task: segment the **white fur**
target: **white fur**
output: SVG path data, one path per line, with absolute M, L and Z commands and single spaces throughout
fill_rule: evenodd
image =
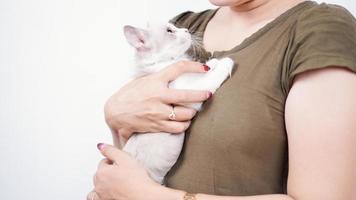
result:
M 186 29 L 179 29 L 170 24 L 152 28 L 147 30 L 139 29 L 132 27 L 125 27 L 125 34 L 129 43 L 137 49 L 136 56 L 135 77 L 158 72 L 169 65 L 178 61 L 190 59 L 185 53 L 191 44 L 191 38 Z M 129 153 L 145 166 L 151 177 L 157 182 L 162 184 L 165 176 L 178 159 L 184 142 L 184 133 L 178 134 L 164 133 L 157 133 L 135 134 L 130 137 L 123 150 Z M 169 88 L 180 89 L 203 90 L 208 90 L 213 93 L 219 88 L 226 78 L 230 77 L 233 67 L 233 61 L 229 58 L 224 58 L 219 60 L 215 59 L 209 60 L 206 64 L 211 68 L 209 72 L 205 73 L 185 73 L 169 84 Z M 202 106 L 202 103 L 197 103 L 185 105 L 200 111 Z M 174 30 L 174 38 L 170 33 L 164 33 L 167 27 Z

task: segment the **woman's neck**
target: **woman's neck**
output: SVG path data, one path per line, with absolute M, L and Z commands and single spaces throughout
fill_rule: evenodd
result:
M 251 0 L 249 1 L 243 1 L 246 3 L 241 3 L 237 5 L 218 5 L 222 6 L 209 22 L 205 30 L 203 38 L 203 43 L 206 50 L 211 52 L 216 51 L 224 51 L 229 50 L 243 42 L 247 38 L 256 32 L 279 16 L 298 4 L 306 0 Z M 224 35 L 223 43 L 220 35 Z
M 291 8 L 302 2 L 307 0 L 251 0 L 239 4 L 220 8 L 219 19 L 226 22 L 232 22 L 237 23 L 241 26 L 253 26 L 257 24 L 272 20 L 274 19 Z

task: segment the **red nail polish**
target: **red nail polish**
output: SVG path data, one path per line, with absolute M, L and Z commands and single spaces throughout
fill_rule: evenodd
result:
M 104 148 L 104 143 L 98 143 L 97 146 L 98 149 L 101 150 Z
M 208 65 L 204 64 L 203 66 L 205 71 L 209 71 L 210 69 L 210 67 Z
M 209 91 L 207 96 L 209 97 L 206 99 L 210 99 L 212 96 L 213 95 L 212 92 Z

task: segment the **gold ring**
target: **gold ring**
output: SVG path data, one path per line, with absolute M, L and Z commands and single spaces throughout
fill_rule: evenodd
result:
M 172 107 L 172 110 L 168 117 L 170 120 L 175 120 L 176 119 L 176 115 L 174 111 L 174 107 Z

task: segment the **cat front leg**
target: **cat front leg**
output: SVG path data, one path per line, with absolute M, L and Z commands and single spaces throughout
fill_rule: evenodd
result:
M 233 60 L 227 57 L 219 60 L 215 59 L 213 59 L 207 62 L 207 65 L 211 68 L 209 72 L 203 77 L 200 84 L 202 90 L 203 89 L 208 90 L 212 92 L 213 94 L 219 88 L 226 79 L 230 77 L 234 66 L 234 64 Z
M 210 68 L 209 72 L 205 74 L 197 76 L 190 86 L 191 89 L 202 90 L 207 90 L 213 93 L 219 88 L 226 79 L 230 77 L 233 69 L 234 64 L 231 58 L 225 57 L 227 58 L 219 59 L 214 59 L 210 60 L 206 63 Z M 202 103 L 192 103 L 186 105 L 198 111 L 200 111 L 202 107 Z

